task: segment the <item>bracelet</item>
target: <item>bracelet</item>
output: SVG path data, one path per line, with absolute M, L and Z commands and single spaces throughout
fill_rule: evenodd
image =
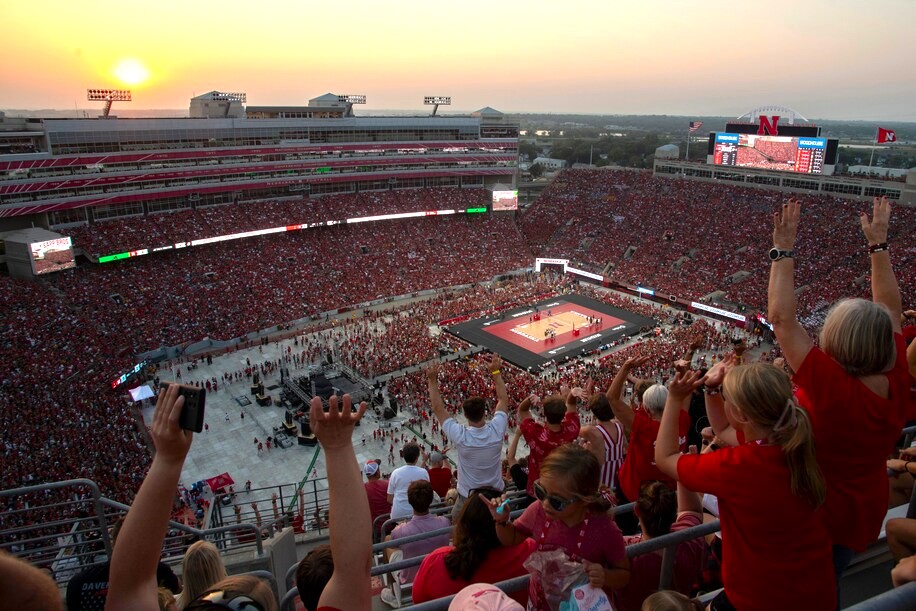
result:
M 495 370 L 491 372 L 491 375 L 495 376 L 501 374 L 501 370 Z
M 719 395 L 721 391 L 719 387 L 709 387 L 704 385 L 702 388 L 703 393 L 709 396 Z
M 870 254 L 874 254 L 878 252 L 888 251 L 889 247 L 887 241 L 879 244 L 871 245 L 868 247 L 868 251 Z

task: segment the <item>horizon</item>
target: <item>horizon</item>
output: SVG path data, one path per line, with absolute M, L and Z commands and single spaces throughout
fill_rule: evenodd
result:
M 605 113 L 601 112 L 525 111 L 505 110 L 495 109 L 508 115 L 529 116 L 571 116 L 594 117 L 661 117 L 695 119 L 715 119 L 738 120 L 738 115 L 686 115 L 671 113 Z M 400 115 L 421 116 L 429 116 L 428 106 L 415 109 L 405 108 L 376 108 L 354 107 L 354 118 L 387 116 L 373 113 L 396 113 Z M 127 119 L 138 118 L 159 118 L 150 116 L 125 116 L 133 113 L 150 113 L 154 112 L 183 113 L 186 117 L 189 112 L 187 108 L 132 108 L 113 106 L 112 113 L 114 117 Z M 878 118 L 843 118 L 805 117 L 811 125 L 822 120 L 837 123 L 872 123 L 883 122 L 888 125 L 916 125 L 916 120 L 911 121 L 893 120 Z M 90 113 L 102 107 L 87 106 L 74 109 L 60 108 L 0 108 L 0 112 L 8 113 L 15 112 L 31 113 L 50 112 L 65 114 L 70 113 Z M 451 109 L 443 111 L 441 106 L 437 116 L 466 116 L 480 109 Z M 95 119 L 99 116 L 77 117 L 48 117 L 51 118 L 64 118 Z M 171 116 L 163 118 L 182 118 Z
M 16 109 L 92 108 L 85 101 L 86 88 L 131 88 L 135 104 L 152 109 L 182 108 L 196 91 L 245 91 L 253 105 L 297 105 L 328 91 L 367 94 L 372 110 L 420 107 L 424 95 L 448 95 L 461 108 L 493 107 L 512 114 L 657 115 L 696 117 L 734 117 L 761 105 L 780 104 L 821 120 L 916 121 L 916 80 L 910 77 L 910 61 L 916 54 L 916 38 L 888 31 L 887 23 L 916 23 L 916 1 L 876 0 L 866 7 L 852 0 L 773 1 L 764 6 L 713 0 L 690 0 L 674 4 L 663 0 L 646 0 L 638 5 L 596 5 L 586 0 L 572 0 L 560 9 L 545 0 L 530 1 L 521 10 L 513 3 L 495 4 L 473 0 L 448 10 L 411 0 L 384 6 L 369 0 L 354 0 L 343 15 L 337 7 L 276 0 L 259 13 L 240 0 L 228 0 L 215 15 L 206 6 L 163 0 L 134 15 L 105 0 L 89 0 L 63 5 L 53 0 L 36 0 L 28 4 L 7 4 L 0 27 L 0 54 L 17 58 L 0 73 L 0 106 Z

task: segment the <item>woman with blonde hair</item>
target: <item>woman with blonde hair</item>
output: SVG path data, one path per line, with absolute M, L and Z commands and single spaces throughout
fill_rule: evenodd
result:
M 831 538 L 817 510 L 826 497 L 825 485 L 816 462 L 811 427 L 807 414 L 795 402 L 788 374 L 767 363 L 756 363 L 739 366 L 727 371 L 724 363 L 702 378 L 699 372 L 679 372 L 671 384 L 654 456 L 660 469 L 693 490 L 718 496 L 723 544 L 723 591 L 710 604 L 712 610 L 835 609 L 837 600 L 831 555 Z M 724 427 L 711 417 L 716 435 L 732 446 L 703 454 L 680 454 L 677 421 L 682 402 L 705 381 L 707 385 L 707 410 L 724 412 L 729 424 Z M 724 375 L 721 393 L 718 387 Z
M 641 607 L 641 611 L 703 611 L 704 607 L 697 599 L 692 599 L 679 592 L 667 590 L 663 590 L 655 593 L 646 598 Z
M 810 416 L 818 449 L 817 460 L 825 476 L 828 493 L 824 516 L 832 538 L 837 582 L 854 554 L 863 550 L 878 537 L 887 508 L 889 495 L 885 464 L 904 425 L 910 383 L 901 326 L 902 301 L 890 261 L 888 240 L 890 205 L 885 198 L 874 198 L 872 220 L 863 212 L 858 219 L 867 242 L 859 253 L 870 260 L 872 300 L 844 299 L 833 305 L 820 333 L 820 347 L 815 346 L 796 316 L 794 273 L 795 247 L 800 218 L 800 202 L 791 200 L 775 214 L 767 315 L 789 366 L 796 372 L 792 379 L 799 389 L 799 399 Z
M 193 611 L 209 609 L 237 609 L 241 611 L 278 611 L 278 605 L 276 597 L 270 586 L 260 579 L 251 575 L 239 575 L 226 578 L 204 592 L 187 607 L 188 611 Z
M 191 545 L 185 552 L 182 564 L 182 578 L 183 588 L 177 600 L 178 609 L 184 609 L 201 594 L 216 583 L 226 578 L 227 574 L 222 559 L 218 550 L 213 544 L 205 541 L 198 541 Z

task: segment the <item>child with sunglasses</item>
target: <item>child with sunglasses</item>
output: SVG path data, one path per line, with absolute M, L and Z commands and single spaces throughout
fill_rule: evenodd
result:
M 511 521 L 508 507 L 499 512 L 503 497 L 487 501 L 496 524 L 497 535 L 504 546 L 517 545 L 529 537 L 536 541 L 538 551 L 564 550 L 571 560 L 582 562 L 590 584 L 604 589 L 610 599 L 613 590 L 627 584 L 630 577 L 629 565 L 622 535 L 609 512 L 613 506 L 613 497 L 607 488 L 600 488 L 600 465 L 593 453 L 576 444 L 567 444 L 554 450 L 542 463 L 539 478 L 533 485 L 535 496 L 539 502 L 531 504 L 515 522 Z M 529 586 L 529 610 L 549 610 L 540 581 L 532 577 Z

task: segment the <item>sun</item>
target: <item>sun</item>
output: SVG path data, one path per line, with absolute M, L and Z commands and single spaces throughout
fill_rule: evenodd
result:
M 124 84 L 133 86 L 138 85 L 146 81 L 149 76 L 149 72 L 145 66 L 138 60 L 132 58 L 128 58 L 120 61 L 114 69 L 115 76 Z

